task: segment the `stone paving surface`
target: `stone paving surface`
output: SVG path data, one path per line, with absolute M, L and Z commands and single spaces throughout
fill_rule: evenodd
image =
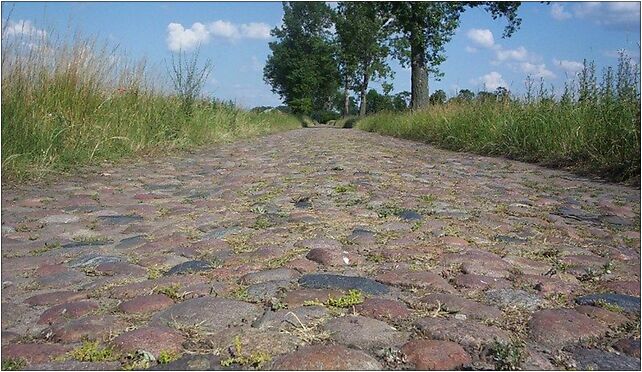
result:
M 565 172 L 507 160 L 446 151 L 422 144 L 351 130 L 318 128 L 298 130 L 179 155 L 86 169 L 82 174 L 42 185 L 4 185 L 2 195 L 2 369 L 112 369 L 116 368 L 187 369 L 503 369 L 640 368 L 640 191 L 626 186 L 590 181 Z

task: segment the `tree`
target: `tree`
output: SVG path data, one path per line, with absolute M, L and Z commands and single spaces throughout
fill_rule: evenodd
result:
M 521 22 L 516 13 L 520 3 L 516 2 L 388 2 L 381 5 L 392 21 L 391 25 L 398 36 L 392 39 L 393 53 L 403 66 L 411 65 L 411 107 L 415 110 L 426 105 L 429 99 L 428 82 L 428 77 L 430 73 L 437 79 L 444 75 L 439 70 L 439 66 L 446 58 L 444 54 L 444 47 L 450 40 L 460 23 L 460 17 L 466 8 L 481 6 L 490 13 L 493 19 L 503 16 L 508 20 L 503 37 L 509 37 L 518 28 Z
M 457 96 L 457 99 L 464 102 L 469 102 L 473 100 L 475 96 L 474 92 L 471 91 L 467 89 L 463 89 L 461 90 L 460 90 Z
M 344 114 L 348 115 L 349 103 L 349 95 L 348 90 L 353 90 L 359 95 L 360 107 L 360 115 L 365 115 L 367 108 L 367 93 L 369 82 L 374 78 L 384 79 L 392 75 L 392 71 L 385 62 L 389 52 L 386 42 L 388 35 L 385 25 L 386 20 L 376 3 L 365 2 L 339 2 L 335 19 L 336 33 L 339 52 L 339 63 L 344 89 Z
M 335 49 L 330 41 L 332 21 L 331 17 L 332 11 L 325 3 L 317 2 L 283 2 L 284 13 L 282 26 L 274 28 L 271 33 L 277 40 L 269 43 L 272 53 L 269 57 L 264 68 L 264 79 L 294 112 L 300 114 L 309 114 L 314 111 L 321 111 L 330 109 L 336 92 L 339 86 L 339 73 L 337 63 L 335 59 Z
M 441 89 L 436 91 L 431 95 L 429 99 L 430 103 L 434 105 L 438 105 L 445 104 L 447 97 L 446 98 L 446 93 L 442 90 Z

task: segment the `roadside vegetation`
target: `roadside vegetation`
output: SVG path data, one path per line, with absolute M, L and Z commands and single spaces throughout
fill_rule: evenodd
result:
M 607 68 L 598 81 L 593 63 L 586 62 L 576 81 L 569 82 L 561 96 L 556 98 L 551 89 L 546 89 L 542 83 L 537 90 L 528 85 L 526 97 L 520 99 L 510 96 L 509 92 L 501 88 L 495 93 L 481 92 L 475 97 L 471 91 L 461 91 L 459 95 L 448 100 L 435 101 L 427 107 L 416 111 L 397 112 L 387 111 L 364 117 L 357 121 L 356 128 L 392 136 L 432 143 L 449 150 L 473 152 L 484 155 L 499 156 L 555 167 L 568 167 L 579 173 L 595 175 L 614 181 L 628 181 L 639 184 L 640 170 L 640 108 L 639 69 L 625 54 L 621 54 L 617 68 Z M 354 126 L 355 118 L 337 122 L 338 126 Z
M 202 97 L 202 88 L 211 70 L 210 61 L 198 61 L 198 52 L 189 55 L 182 53 L 167 63 L 165 68 L 149 69 L 144 60 L 134 61 L 120 54 L 115 47 L 80 35 L 65 39 L 54 36 L 51 32 L 34 35 L 7 35 L 2 32 L 2 180 L 26 180 L 74 170 L 81 165 L 138 154 L 161 153 L 301 127 L 301 122 L 295 117 L 277 110 L 265 112 L 251 112 L 238 108 L 232 103 Z

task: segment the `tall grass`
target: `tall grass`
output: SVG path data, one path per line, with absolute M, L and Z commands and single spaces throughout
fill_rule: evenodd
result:
M 563 95 L 558 100 L 542 86 L 537 94 L 532 94 L 529 88 L 525 99 L 502 98 L 466 101 L 451 100 L 447 105 L 436 105 L 420 111 L 401 113 L 381 113 L 361 119 L 356 126 L 360 129 L 398 137 L 432 143 L 447 149 L 471 152 L 486 155 L 499 156 L 556 167 L 568 167 L 579 173 L 597 175 L 613 181 L 632 181 L 639 184 L 640 168 L 640 111 L 639 70 L 626 55 L 621 54 L 617 70 L 607 68 L 598 84 L 593 63 L 585 62 L 583 71 L 578 74 L 578 80 L 567 84 Z
M 188 113 L 184 108 L 184 100 L 169 91 L 166 76 L 150 72 L 144 60 L 133 61 L 118 54 L 117 48 L 80 35 L 65 40 L 52 38 L 51 33 L 27 36 L 14 33 L 10 35 L 2 30 L 2 180 L 20 180 L 38 178 L 49 174 L 73 170 L 80 165 L 107 159 L 111 160 L 138 153 L 159 150 L 178 149 L 301 127 L 297 118 L 277 112 L 263 113 L 247 112 L 232 105 L 202 98 L 195 99 Z

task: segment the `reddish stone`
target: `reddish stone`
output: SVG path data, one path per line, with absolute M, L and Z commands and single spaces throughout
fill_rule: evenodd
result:
M 313 272 L 317 270 L 317 263 L 307 259 L 308 258 L 301 257 L 288 262 L 283 267 L 294 269 L 302 273 L 308 273 Z
M 124 352 L 134 352 L 137 350 L 144 350 L 157 357 L 161 351 L 165 351 L 177 353 L 182 350 L 182 344 L 185 340 L 184 336 L 171 328 L 163 327 L 145 327 L 121 334 L 113 340 L 113 344 L 119 349 Z
M 506 331 L 494 326 L 489 326 L 470 320 L 462 320 L 450 318 L 439 318 L 427 317 L 418 320 L 415 324 L 420 333 L 432 339 L 439 340 L 443 340 L 455 342 L 467 348 L 478 349 L 491 344 L 496 341 L 505 342 L 509 342 L 510 336 Z
M 35 271 L 35 275 L 39 277 L 48 276 L 68 271 L 69 270 L 66 266 L 59 264 L 45 264 L 40 266 L 39 266 L 37 270 Z
M 508 280 L 486 276 L 473 274 L 461 274 L 455 278 L 454 283 L 457 287 L 460 287 L 474 290 L 501 289 L 506 288 L 510 288 L 511 284 Z
M 448 341 L 426 340 L 412 340 L 404 345 L 401 350 L 406 356 L 409 363 L 413 365 L 416 370 L 455 370 L 470 364 L 472 360 L 469 354 L 459 345 L 453 342 Z
M 619 280 L 611 281 L 605 284 L 604 283 L 604 288 L 608 290 L 616 293 L 634 296 L 639 297 L 640 295 L 640 288 L 641 286 L 639 281 L 631 280 L 633 281 Z
M 590 317 L 591 318 L 599 321 L 607 326 L 612 327 L 618 326 L 627 322 L 628 321 L 627 317 L 622 314 L 610 311 L 599 307 L 587 305 L 576 306 L 575 310 Z
M 641 354 L 640 353 L 641 346 L 640 339 L 635 340 L 631 338 L 629 339 L 623 339 L 616 342 L 612 347 L 616 350 L 623 353 L 628 355 L 639 359 Z
M 345 251 L 341 249 L 318 248 L 314 248 L 309 251 L 306 258 L 310 260 L 326 266 L 352 266 L 361 264 L 365 261 L 362 256 Z
M 280 356 L 274 360 L 271 369 L 276 370 L 381 370 L 382 366 L 375 358 L 361 351 L 348 348 L 342 345 L 315 345 L 303 347 L 294 352 Z
M 49 331 L 51 339 L 56 342 L 69 343 L 79 342 L 84 339 L 107 341 L 115 334 L 117 334 L 126 328 L 127 325 L 111 316 L 89 316 L 83 318 L 77 319 L 64 323 L 59 323 L 51 327 Z
M 6 345 L 2 347 L 2 360 L 13 359 L 20 359 L 24 360 L 29 364 L 45 363 L 53 359 L 66 353 L 72 349 L 68 346 L 49 344 L 37 344 L 34 343 L 30 344 L 20 344 Z
M 37 295 L 27 298 L 24 302 L 30 305 L 36 306 L 47 305 L 56 305 L 77 300 L 86 299 L 89 295 L 85 292 L 63 291 L 56 291 Z
M 570 294 L 577 290 L 579 286 L 576 284 L 563 281 L 558 278 L 539 275 L 520 275 L 517 280 L 522 283 L 527 285 L 531 288 L 536 289 L 544 295 L 561 293 L 564 294 Z
M 87 301 L 79 301 L 75 302 L 65 303 L 54 306 L 42 313 L 38 321 L 38 324 L 52 324 L 67 319 L 75 319 L 87 314 L 99 308 L 98 305 L 93 302 Z
M 355 306 L 355 310 L 360 314 L 369 317 L 384 320 L 389 319 L 396 320 L 408 318 L 411 314 L 410 310 L 401 302 L 392 300 L 376 298 L 368 298 L 361 304 Z
M 581 275 L 585 274 L 587 270 L 599 271 L 608 261 L 608 259 L 595 255 L 571 255 L 560 258 L 560 262 L 569 266 L 567 272 L 577 275 Z
M 490 320 L 497 319 L 502 316 L 502 312 L 497 308 L 466 299 L 458 295 L 448 294 L 439 294 L 431 294 L 421 299 L 421 302 L 425 303 L 434 308 L 441 306 L 441 308 L 450 312 L 455 312 L 463 314 L 469 317 L 484 320 Z
M 453 293 L 455 290 L 448 282 L 439 275 L 428 271 L 420 271 L 398 270 L 396 271 L 391 271 L 378 275 L 375 279 L 380 282 L 391 285 L 407 287 L 429 288 L 449 293 Z
M 163 294 L 154 294 L 150 295 L 137 297 L 131 300 L 123 302 L 118 306 L 119 310 L 125 313 L 144 313 L 158 311 L 168 307 L 174 304 L 174 301 L 169 297 Z
M 589 317 L 574 310 L 568 309 L 548 309 L 535 312 L 529 322 L 529 331 L 531 339 L 547 347 L 556 348 L 588 338 L 601 336 L 606 332 L 608 328 L 600 322 Z
M 447 246 L 452 247 L 467 247 L 469 246 L 469 242 L 464 239 L 458 237 L 452 236 L 445 236 L 441 238 L 440 239 L 441 243 Z
M 516 256 L 508 256 L 503 258 L 503 260 L 513 265 L 520 271 L 525 274 L 538 275 L 542 275 L 549 271 L 552 266 L 548 263 L 532 260 L 524 257 Z
M 510 275 L 510 271 L 511 265 L 499 256 L 490 252 L 473 249 L 469 249 L 459 253 L 452 253 L 443 256 L 441 261 L 447 266 L 454 264 L 461 264 L 462 273 L 482 275 L 501 278 L 508 278 Z
M 156 289 L 165 287 L 178 286 L 181 291 L 182 287 L 188 284 L 204 283 L 210 281 L 207 277 L 197 274 L 191 274 L 189 275 L 183 275 L 162 277 L 154 280 L 147 280 L 140 282 L 128 284 L 112 288 L 110 297 L 120 299 L 130 299 L 141 295 L 150 294 Z

